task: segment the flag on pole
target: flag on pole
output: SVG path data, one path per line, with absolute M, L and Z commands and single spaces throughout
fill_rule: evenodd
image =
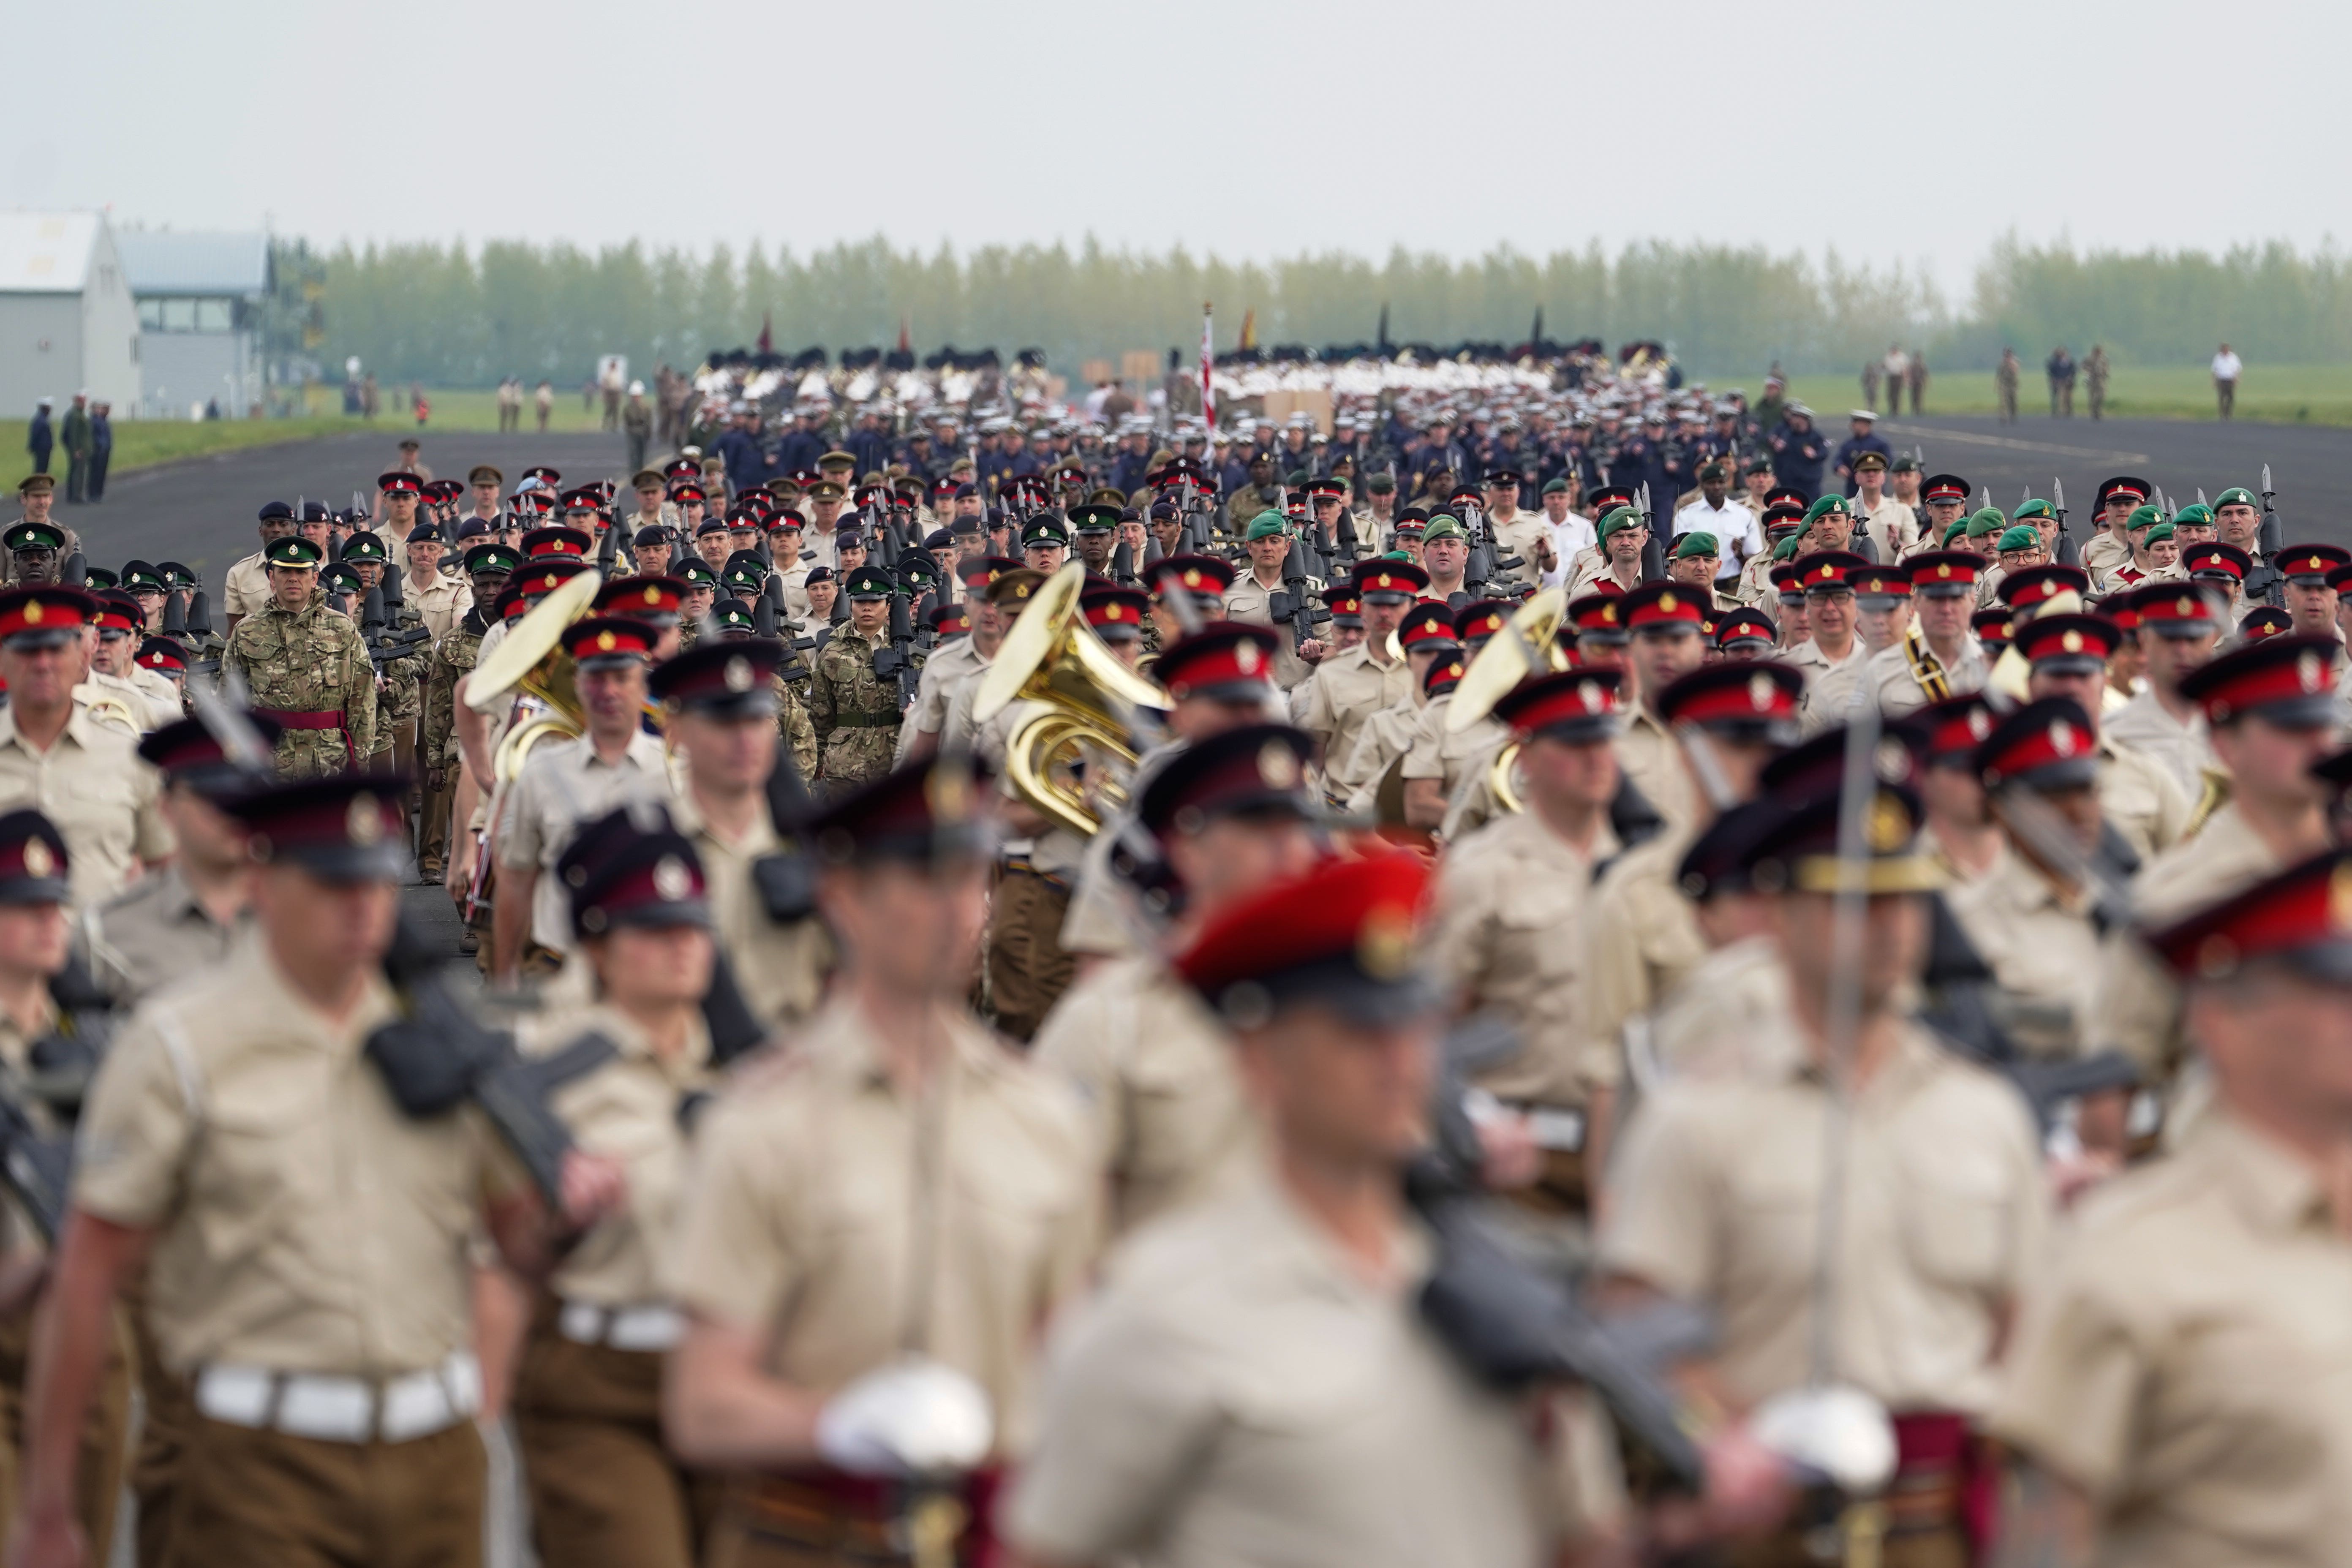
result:
M 897 346 L 900 353 L 911 353 L 910 315 L 902 311 Z
M 1200 370 L 1203 418 L 1213 433 L 1216 426 L 1216 420 L 1213 383 L 1213 302 L 1204 301 Z
M 761 353 L 765 354 L 772 352 L 772 314 L 763 311 L 763 323 L 761 331 L 757 340 L 757 349 Z
M 1257 347 L 1255 327 L 1255 310 L 1252 307 L 1245 310 L 1237 347 L 1244 352 Z

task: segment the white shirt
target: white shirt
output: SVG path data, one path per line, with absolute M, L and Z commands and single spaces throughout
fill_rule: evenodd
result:
M 1572 510 L 1563 521 L 1549 524 L 1548 515 L 1545 520 L 1550 528 L 1555 563 L 1553 569 L 1542 575 L 1542 584 L 1546 587 L 1563 586 L 1567 580 L 1574 559 L 1582 552 L 1597 543 L 1597 533 L 1593 521 Z
M 2240 357 L 2232 352 L 2224 351 L 2217 353 L 2211 363 L 2211 374 L 2218 380 L 2233 381 L 2239 378 L 2242 369 L 2242 363 Z
M 1721 509 L 1710 507 L 1703 498 L 1681 508 L 1675 516 L 1673 531 L 1675 539 L 1694 531 L 1713 533 L 1722 550 L 1717 581 L 1738 576 L 1743 560 L 1762 552 L 1763 538 L 1756 517 L 1744 504 L 1727 496 Z M 1735 553 L 1734 544 L 1744 547 Z

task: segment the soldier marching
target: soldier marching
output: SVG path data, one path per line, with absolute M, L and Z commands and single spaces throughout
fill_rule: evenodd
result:
M 397 469 L 356 526 L 270 502 L 212 637 L 173 563 L 127 563 L 113 590 L 28 506 L 0 613 L 0 1156 L 17 1294 L 0 1294 L 10 1563 L 100 1562 L 125 1489 L 141 1563 L 479 1562 L 493 1443 L 512 1453 L 540 1560 L 580 1563 L 1318 1563 L 1976 1561 L 2014 1548 L 2056 1562 L 2331 1561 L 2352 1454 L 2336 1389 L 2352 1365 L 2320 1305 L 2352 1274 L 2341 1180 L 2352 1121 L 2352 872 L 2338 842 L 2352 769 L 2334 547 L 2260 540 L 2263 496 L 2224 486 L 2214 520 L 2116 478 L 2083 569 L 2052 559 L 2054 506 L 1969 519 L 1958 475 L 1845 497 L 1763 495 L 1758 541 L 1677 523 L 1683 490 L 1752 456 L 1740 405 L 1702 466 L 1674 433 L 1688 407 L 1626 391 L 1599 423 L 1459 420 L 1439 401 L 1349 427 L 1349 473 L 1318 473 L 1314 437 L 1183 430 L 1118 489 L 1083 440 L 992 447 L 979 475 L 913 474 L 877 418 L 827 448 L 819 408 L 779 474 L 756 443 L 587 486 L 477 468 L 472 517 Z M 466 905 L 488 987 L 455 983 L 399 913 L 412 878 Z M 2220 527 L 2159 565 L 2152 531 Z M 1347 510 L 1371 461 L 1381 508 Z

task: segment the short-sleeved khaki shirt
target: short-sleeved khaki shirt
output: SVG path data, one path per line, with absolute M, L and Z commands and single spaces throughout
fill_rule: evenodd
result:
M 1056 1333 L 1050 1353 L 1043 1439 L 1024 1465 L 1003 1522 L 1016 1550 L 1051 1563 L 1133 1562 L 1146 1568 L 1210 1568 L 1279 1563 L 1303 1568 L 1537 1568 L 1567 1535 L 1613 1510 L 1608 1474 L 1570 1435 L 1590 1436 L 1590 1426 L 1571 1419 L 1549 1453 L 1534 1438 L 1530 1407 L 1480 1385 L 1433 1335 L 1413 1302 L 1429 1252 L 1425 1237 L 1408 1233 L 1401 1278 L 1382 1287 L 1366 1279 L 1262 1173 L 1228 1195 L 1152 1228 L 1117 1256 L 1104 1290 Z
M 80 1128 L 74 1205 L 114 1224 L 158 1231 L 150 1260 L 150 1317 L 165 1364 L 180 1373 L 211 1362 L 379 1378 L 433 1366 L 471 1343 L 469 1241 L 478 1230 L 485 1135 L 477 1118 L 464 1110 L 421 1121 L 402 1113 L 362 1049 L 366 1037 L 394 1013 L 390 993 L 373 976 L 361 1004 L 340 1024 L 320 1016 L 284 979 L 257 931 L 214 975 L 152 998 L 135 1013 L 101 1065 Z
M 1864 677 L 1884 713 L 1898 717 L 1926 707 L 1931 700 L 1920 684 L 1913 661 L 1911 643 L 1903 639 L 1870 657 Z M 1990 667 L 1973 635 L 1963 637 L 1960 656 L 1948 667 L 1921 640 L 1916 648 L 1925 662 L 1944 676 L 1952 696 L 1981 690 L 1989 679 Z
M 1019 1452 L 1029 1434 L 1032 1338 L 1081 1279 L 1097 1245 L 1099 1180 L 1082 1112 L 1068 1087 L 1013 1055 L 965 1015 L 940 1016 L 954 1042 L 949 1065 L 919 1098 L 902 1096 L 885 1072 L 867 1021 L 853 998 L 830 1003 L 788 1047 L 788 1060 L 739 1085 L 707 1111 L 667 1275 L 677 1304 L 719 1323 L 768 1330 L 772 1370 L 796 1385 L 828 1393 L 914 1347 L 976 1379 L 992 1399 L 1000 1452 Z
M 0 810 L 35 807 L 54 822 L 67 844 L 71 893 L 77 905 L 87 906 L 112 896 L 131 880 L 137 862 L 164 858 L 174 851 L 175 842 L 159 810 L 159 774 L 137 756 L 138 733 L 97 719 L 78 701 L 63 731 L 47 752 L 36 749 L 18 736 L 14 709 L 0 709 Z
M 1853 1098 L 1848 1130 L 1841 1241 L 1835 1373 L 1897 1411 L 1982 1412 L 1992 1404 L 1995 1352 L 2003 1308 L 2042 1261 L 2050 1219 L 2037 1139 L 2024 1100 L 2003 1080 L 1960 1059 L 1907 1024 L 1892 1056 Z M 1809 1065 L 1769 1081 L 1671 1085 L 1641 1107 L 1628 1125 L 1600 1245 L 1604 1268 L 1718 1312 L 1717 1363 L 1735 1397 L 1748 1405 L 1807 1381 L 1828 1096 Z
M 2203 715 L 2192 711 L 2185 721 L 2176 718 L 2162 706 L 2153 689 L 2149 689 L 2101 719 L 2102 733 L 2117 745 L 2137 752 L 2163 767 L 2193 807 L 2203 794 L 2208 772 L 2221 769 Z
M 822 921 L 813 918 L 781 924 L 770 917 L 753 876 L 753 863 L 782 848 L 763 805 L 741 841 L 729 844 L 697 813 L 689 792 L 673 803 L 673 817 L 680 831 L 691 837 L 703 866 L 715 936 L 754 1016 L 772 1032 L 800 1024 L 815 1011 L 835 957 L 833 942 Z
M 1616 839 L 1603 823 L 1589 853 L 1568 844 L 1531 812 L 1500 816 L 1453 845 L 1440 864 L 1432 952 L 1434 972 L 1457 993 L 1464 1011 L 1497 1008 L 1517 1026 L 1522 1047 L 1514 1057 L 1480 1073 L 1477 1084 L 1504 1099 L 1559 1106 L 1581 1106 L 1588 1083 L 1616 1081 L 1615 1053 L 1605 1063 L 1588 1063 L 1580 1027 L 1586 921 L 1593 900 L 1592 867 L 1616 851 Z
M 133 1004 L 166 986 L 215 969 L 227 959 L 247 920 L 226 925 L 215 920 L 191 890 L 176 861 L 151 872 L 82 918 L 80 938 L 95 975 L 117 1000 Z
M 430 635 L 431 644 L 436 645 L 462 620 L 474 603 L 470 579 L 436 573 L 430 582 L 420 587 L 413 577 L 404 578 L 403 585 L 407 601 L 415 608 Z
M 937 647 L 924 662 L 915 697 L 902 721 L 897 754 L 901 761 L 919 735 L 942 735 L 957 691 L 965 681 L 977 678 L 989 668 L 991 660 L 982 655 L 968 635 Z
M 1654 1011 L 1649 1047 L 1659 1068 L 1669 1079 L 1710 1080 L 1734 1077 L 1770 1081 L 1792 1070 L 1798 1063 L 1794 1033 L 1785 1026 L 1790 997 L 1787 972 L 1775 940 L 1760 935 L 1738 939 L 1709 952 L 1668 1000 Z
M 1222 1189 L 1243 1168 L 1255 1143 L 1253 1116 L 1244 1100 L 1228 1035 L 1192 992 L 1156 957 L 1138 956 L 1110 960 L 1080 978 L 1053 1006 L 1031 1047 L 1032 1061 L 1065 1076 L 1076 1087 L 1097 1134 L 1097 1169 L 1109 1182 L 1111 1228 L 1120 1235 L 1160 1215 Z
M 2105 944 L 2091 916 L 2088 898 L 2065 892 L 2006 844 L 1990 870 L 1982 877 L 1949 887 L 1944 897 L 1972 945 L 1990 966 L 2001 993 L 2003 1026 L 2023 1052 L 2043 1059 L 2084 1055 L 2095 1026 L 2097 983 L 2105 963 Z
M 1409 689 L 1407 696 L 1368 716 L 1347 752 L 1337 760 L 1327 755 L 1326 787 L 1353 812 L 1371 810 L 1381 779 L 1407 752 L 1417 729 L 1422 696 Z
M 500 867 L 515 870 L 536 868 L 540 874 L 534 892 L 530 938 L 553 952 L 567 952 L 573 946 L 568 894 L 553 868 L 579 827 L 634 801 L 672 804 L 672 784 L 660 739 L 639 731 L 617 763 L 604 763 L 588 736 L 544 743 L 533 751 L 509 795 L 499 834 L 498 858 Z
M 2100 740 L 2097 791 L 2102 812 L 2146 863 L 2186 837 L 2192 804 L 2161 764 L 2103 733 Z
M 1369 642 L 1327 658 L 1317 668 L 1309 688 L 1309 698 L 1299 726 L 1316 738 L 1322 749 L 1323 768 L 1328 775 L 1353 752 L 1359 735 L 1371 716 L 1408 695 L 1412 678 L 1408 661 L 1401 657 L 1384 664 L 1374 658 Z
M 1615 743 L 1622 771 L 1669 826 L 1678 827 L 1689 824 L 1696 810 L 1696 793 L 1677 737 L 1643 705 L 1638 705 L 1629 713 Z
M 271 600 L 271 592 L 263 552 L 257 552 L 234 563 L 223 576 L 224 614 L 242 616 L 259 613 Z
M 1438 779 L 1443 794 L 1450 803 L 1471 766 L 1480 758 L 1491 758 L 1496 747 L 1508 738 L 1508 731 L 1490 715 L 1457 731 L 1445 727 L 1454 696 L 1448 692 L 1431 697 L 1420 710 L 1413 739 L 1402 763 L 1402 774 L 1406 780 Z
M 1286 693 L 1305 679 L 1313 668 L 1296 652 L 1296 635 L 1293 626 L 1272 622 L 1271 594 L 1286 591 L 1280 584 L 1271 590 L 1257 581 L 1253 572 L 1245 568 L 1223 596 L 1223 613 L 1228 619 L 1270 626 L 1276 636 L 1272 668 L 1276 685 Z
M 1857 636 L 1843 660 L 1832 661 L 1820 653 L 1817 643 L 1804 645 L 1814 651 L 1819 662 L 1809 667 L 1809 679 L 1801 706 L 1801 721 L 1808 736 L 1849 721 L 1855 693 L 1869 689 L 1867 670 L 1872 653 Z
M 2209 1114 L 2176 1154 L 2125 1175 L 2088 1198 L 2057 1269 L 2028 1294 L 1989 1428 L 2091 1496 L 2099 1514 L 2099 1562 L 2162 1568 L 2341 1563 L 2352 1536 L 2352 1250 L 2333 1227 L 2319 1180 L 2305 1163 L 2223 1110 Z
M 1697 830 L 1671 825 L 1665 832 L 1623 853 L 1601 874 L 1584 925 L 1583 1063 L 1597 1083 L 1615 1083 L 1624 1025 L 1634 1016 L 1650 1012 L 1670 998 L 1706 954 L 1690 902 L 1677 886 L 1676 871 Z M 1612 1064 L 1608 1078 L 1599 1076 L 1603 1063 Z
M 555 1055 L 593 1032 L 610 1041 L 618 1054 L 604 1064 L 558 1087 L 551 1097 L 551 1105 L 582 1150 L 617 1160 L 625 1167 L 626 1205 L 593 1226 L 558 1267 L 549 1284 L 557 1296 L 614 1308 L 656 1302 L 661 1297 L 661 1256 L 675 1225 L 687 1164 L 688 1137 L 679 1117 L 682 1098 L 716 1088 L 708 1035 L 698 1017 L 693 1020 L 686 1049 L 673 1057 L 656 1053 L 640 1026 L 609 1005 L 562 1010 L 532 1020 L 518 1031 L 518 1049 L 528 1058 Z

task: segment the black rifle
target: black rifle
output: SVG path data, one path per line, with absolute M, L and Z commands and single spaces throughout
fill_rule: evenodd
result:
M 1284 567 L 1284 589 L 1268 595 L 1269 619 L 1276 626 L 1287 626 L 1293 633 L 1295 649 L 1302 647 L 1316 635 L 1313 628 L 1318 619 L 1328 620 L 1330 612 L 1308 602 L 1306 591 L 1308 574 L 1305 548 L 1300 539 L 1294 534 Z
M 65 585 L 82 588 L 88 582 L 88 565 L 84 553 L 78 549 L 67 557 L 60 569 L 59 580 Z
M 1110 564 L 1110 575 L 1112 580 L 1123 586 L 1134 586 L 1138 582 L 1136 559 L 1132 544 L 1122 537 L 1114 549 Z

